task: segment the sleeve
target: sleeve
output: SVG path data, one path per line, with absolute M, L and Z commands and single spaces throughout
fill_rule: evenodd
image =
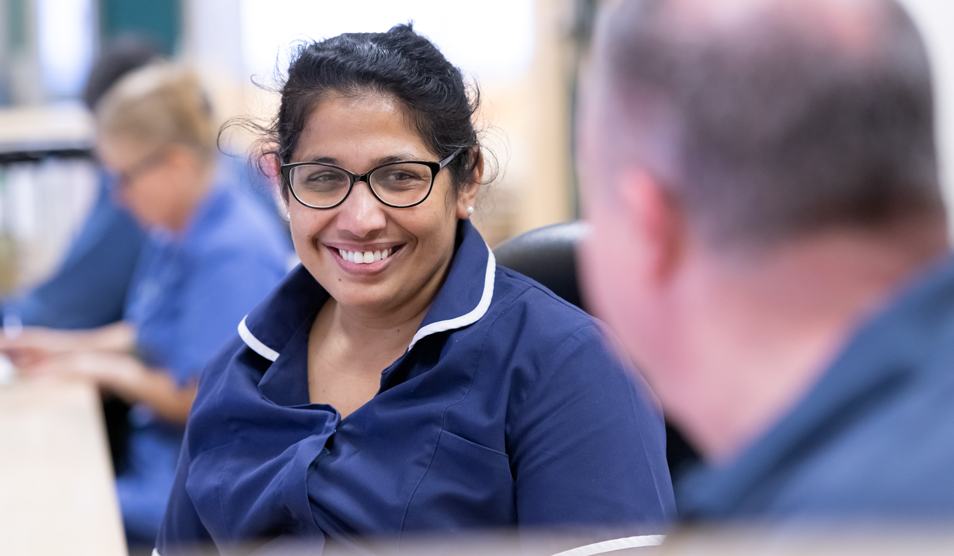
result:
M 514 410 L 509 433 L 508 449 L 515 481 L 518 522 L 521 527 L 565 525 L 571 527 L 612 529 L 634 534 L 662 533 L 675 516 L 675 504 L 665 453 L 665 431 L 661 412 L 646 390 L 632 375 L 634 371 L 608 348 L 597 325 L 593 324 L 576 331 L 545 359 L 543 368 Z
M 178 352 L 171 364 L 178 380 L 183 383 L 193 379 L 236 332 L 237 327 L 242 318 L 258 304 L 280 280 L 284 270 L 277 255 L 274 262 L 265 261 L 263 257 L 249 257 L 231 252 L 212 257 L 203 257 L 182 294 L 184 311 L 178 324 Z
M 161 556 L 172 556 L 178 554 L 194 554 L 197 548 L 206 548 L 211 546 L 212 540 L 210 535 L 202 523 L 194 505 L 186 490 L 186 484 L 191 460 L 188 447 L 188 430 L 180 452 L 176 475 L 156 542 L 156 551 Z

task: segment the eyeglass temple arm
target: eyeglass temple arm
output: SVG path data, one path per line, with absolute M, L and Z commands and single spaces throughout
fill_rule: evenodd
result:
M 453 159 L 461 152 L 467 148 L 465 147 L 460 147 L 447 157 L 439 162 L 439 167 L 442 169 Z

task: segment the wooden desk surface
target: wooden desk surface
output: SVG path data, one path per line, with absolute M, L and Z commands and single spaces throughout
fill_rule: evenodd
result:
M 126 555 L 126 548 L 98 395 L 91 386 L 74 383 L 23 381 L 0 387 L 0 555 Z

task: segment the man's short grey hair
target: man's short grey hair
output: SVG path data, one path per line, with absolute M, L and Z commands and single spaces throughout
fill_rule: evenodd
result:
M 663 0 L 634 0 L 614 8 L 601 19 L 594 60 L 603 91 L 605 121 L 615 163 L 637 160 L 657 175 L 695 227 L 712 243 L 765 245 L 834 226 L 876 227 L 912 215 L 943 215 L 936 157 L 932 87 L 928 57 L 918 32 L 906 12 L 894 0 L 873 0 L 848 6 L 854 36 L 823 17 L 836 2 L 802 0 L 767 2 L 740 25 L 699 24 L 678 8 L 679 3 Z M 822 17 L 814 18 L 810 12 L 820 6 Z

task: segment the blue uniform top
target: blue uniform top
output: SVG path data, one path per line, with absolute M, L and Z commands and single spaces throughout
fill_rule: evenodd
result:
M 680 516 L 690 521 L 764 520 L 774 522 L 848 521 L 954 519 L 954 260 L 929 274 L 897 298 L 885 311 L 862 327 L 808 394 L 786 415 L 730 465 L 698 470 L 678 483 Z
M 447 533 L 469 528 L 625 528 L 639 533 L 658 532 L 675 512 L 665 453 L 664 428 L 660 413 L 620 360 L 602 344 L 599 323 L 528 278 L 495 265 L 493 255 L 468 220 L 458 230 L 459 245 L 446 280 L 405 354 L 382 372 L 380 389 L 373 399 L 342 420 L 331 406 L 308 403 L 307 344 L 312 322 L 329 294 L 300 266 L 242 324 L 238 337 L 213 361 L 202 376 L 180 456 L 178 473 L 158 541 L 158 553 L 168 556 L 205 541 L 222 546 L 249 541 L 307 539 L 319 549 L 326 537 L 339 543 L 360 535 L 399 537 L 406 532 Z
M 147 234 L 127 211 L 117 205 L 112 194 L 111 179 L 104 172 L 100 172 L 99 193 L 90 213 L 59 267 L 47 280 L 18 297 L 7 300 L 2 307 L 4 315 L 19 318 L 24 325 L 71 329 L 93 328 L 116 322 L 122 318 L 130 282 Z
M 235 327 L 245 314 L 266 296 L 285 274 L 290 249 L 286 238 L 274 221 L 259 205 L 231 186 L 216 185 L 197 209 L 186 229 L 174 235 L 160 228 L 152 232 L 134 276 L 124 318 L 137 329 L 137 352 L 146 364 L 170 371 L 183 383 L 193 379 L 234 333 Z
M 146 365 L 171 373 L 181 385 L 195 381 L 201 370 L 229 339 L 245 313 L 259 303 L 284 276 L 290 250 L 285 235 L 259 204 L 230 186 L 218 185 L 208 193 L 183 231 L 177 234 L 156 230 L 150 233 L 131 284 L 124 318 L 137 329 L 136 352 Z M 116 480 L 127 538 L 132 543 L 153 543 L 173 480 L 183 429 L 157 419 L 146 405 L 136 404 L 130 414 L 131 425 L 126 470 Z

